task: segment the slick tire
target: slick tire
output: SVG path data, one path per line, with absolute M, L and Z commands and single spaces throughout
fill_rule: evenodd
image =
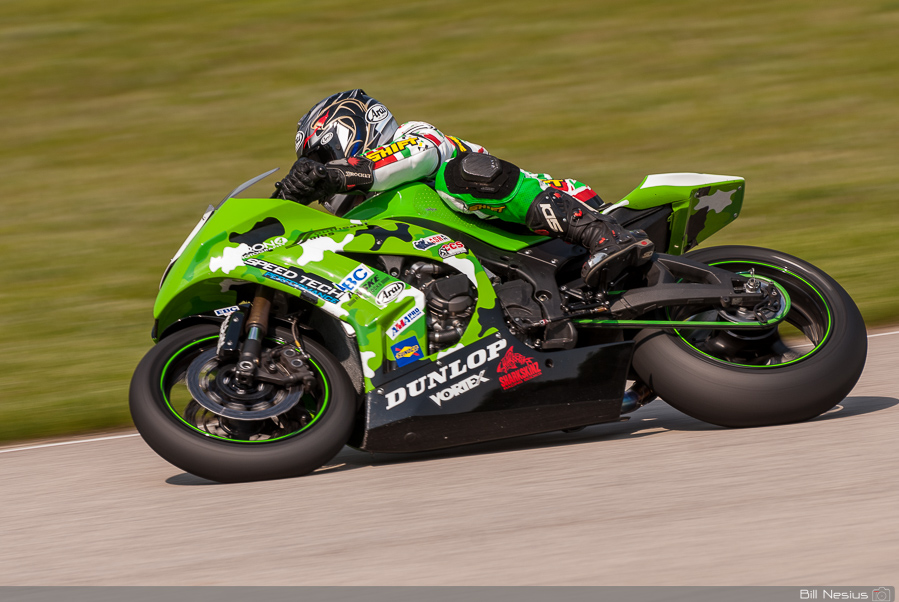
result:
M 817 316 L 822 335 L 810 351 L 796 360 L 772 366 L 751 366 L 732 363 L 701 352 L 671 330 L 644 329 L 636 336 L 633 369 L 662 399 L 677 409 L 699 420 L 726 427 L 755 427 L 807 420 L 827 411 L 844 399 L 858 381 L 865 363 L 867 347 L 865 324 L 855 304 L 846 292 L 829 276 L 809 263 L 781 252 L 745 246 L 724 246 L 700 250 L 687 255 L 692 259 L 734 271 L 755 268 L 759 274 L 788 285 L 793 305 L 788 316 Z
M 317 366 L 319 377 L 327 380 L 327 405 L 319 420 L 308 429 L 284 439 L 260 442 L 230 441 L 208 436 L 189 426 L 169 407 L 164 390 L 166 380 L 173 378 L 167 373 L 176 363 L 176 358 L 187 349 L 214 346 L 219 327 L 213 325 L 198 325 L 183 330 L 161 341 L 142 359 L 133 376 L 130 388 L 130 409 L 134 423 L 146 443 L 161 457 L 184 471 L 209 480 L 225 483 L 266 480 L 301 476 L 318 468 L 335 456 L 348 440 L 353 426 L 356 404 L 356 394 L 345 372 L 338 362 L 324 347 L 309 339 L 304 340 L 304 348 Z

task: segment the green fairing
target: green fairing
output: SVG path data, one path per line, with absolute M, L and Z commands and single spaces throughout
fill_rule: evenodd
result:
M 408 219 L 427 220 L 435 223 L 435 226 L 443 225 L 465 233 L 496 247 L 515 252 L 550 239 L 544 236 L 512 234 L 481 218 L 452 210 L 442 201 L 432 188 L 419 183 L 411 183 L 373 197 L 346 214 L 347 218 L 363 219 L 386 218 L 400 220 Z
M 494 328 L 481 332 L 480 311 L 496 307 L 496 297 L 489 279 L 477 259 L 466 252 L 443 260 L 439 255 L 440 243 L 420 251 L 411 243 L 438 233 L 418 226 L 383 220 L 363 222 L 357 219 L 344 219 L 287 201 L 268 199 L 229 199 L 214 213 L 171 267 L 161 287 L 154 309 L 159 334 L 182 317 L 210 312 L 236 303 L 236 293 L 227 288 L 236 281 L 262 284 L 294 296 L 300 296 L 301 291 L 285 283 L 265 277 L 266 269 L 244 264 L 251 258 L 265 261 L 295 272 L 299 269 L 336 285 L 356 269 L 361 262 L 338 253 L 407 255 L 445 262 L 467 275 L 479 291 L 476 310 L 457 347 L 467 345 L 496 332 Z M 398 280 L 369 266 L 372 281 L 379 280 L 378 287 L 369 291 L 360 286 L 335 304 L 306 294 L 302 297 L 350 326 L 355 330 L 364 372 L 366 392 L 372 388 L 371 379 L 387 360 L 395 360 L 391 346 L 415 335 L 425 353 L 427 349 L 424 297 L 420 291 L 403 283 L 404 290 L 399 297 L 382 308 L 375 301 L 378 290 Z M 236 244 L 228 239 L 231 234 L 249 232 L 257 224 L 273 217 L 284 226 L 286 244 L 265 252 L 243 257 Z M 390 328 L 417 306 L 421 311 L 413 321 L 392 340 L 389 336 Z M 431 189 L 419 184 L 432 195 L 434 205 L 449 212 Z M 325 229 L 327 234 L 311 239 L 307 233 Z M 355 233 L 372 227 L 381 228 L 377 233 Z
M 401 255 L 445 262 L 470 278 L 478 291 L 476 309 L 460 341 L 455 346 L 424 357 L 430 362 L 497 332 L 481 325 L 482 311 L 496 308 L 497 300 L 492 285 L 479 261 L 468 252 L 442 259 L 438 252 L 445 240 L 420 250 L 411 243 L 437 234 L 444 227 L 461 231 L 500 249 L 515 252 L 550 239 L 544 236 L 512 234 L 483 219 L 451 210 L 429 186 L 414 182 L 370 198 L 341 218 L 288 201 L 273 199 L 230 199 L 223 203 L 197 232 L 170 267 L 160 289 L 154 309 L 159 334 L 180 319 L 234 305 L 238 298 L 230 285 L 246 283 L 262 284 L 313 304 L 350 326 L 355 332 L 363 368 L 366 392 L 373 388 L 371 379 L 395 357 L 391 347 L 414 336 L 425 353 L 427 349 L 426 309 L 423 292 L 367 265 L 370 275 L 350 293 L 334 288 L 359 268 L 358 254 Z M 646 185 L 651 176 L 626 198 L 629 209 L 646 209 L 671 203 L 674 210 L 671 218 L 672 244 L 669 253 L 679 254 L 733 220 L 741 209 L 744 187 L 742 178 L 727 178 L 699 185 Z M 304 273 L 317 278 L 333 291 L 329 301 L 297 286 Z M 253 240 L 259 252 L 230 239 L 251 232 L 258 233 L 274 224 L 276 219 L 284 229 L 265 230 L 266 241 Z M 403 288 L 396 298 L 381 307 L 376 301 L 378 291 L 398 282 Z M 411 318 L 393 338 L 388 335 L 402 317 Z M 411 220 L 432 222 L 434 230 L 403 222 Z M 246 265 L 250 260 L 260 260 L 279 267 Z M 700 179 L 713 177 L 700 174 L 667 174 Z M 294 274 L 278 281 L 276 269 Z
M 704 174 L 663 174 L 659 176 L 648 176 L 639 187 L 624 197 L 621 202 L 630 209 L 643 210 L 670 204 L 674 210 L 670 218 L 671 241 L 666 253 L 680 255 L 736 219 L 741 210 L 745 189 L 745 182 L 743 178 L 724 176 L 708 176 Z M 682 185 L 660 185 L 655 182 L 664 182 L 666 178 L 684 180 L 692 179 L 698 182 Z

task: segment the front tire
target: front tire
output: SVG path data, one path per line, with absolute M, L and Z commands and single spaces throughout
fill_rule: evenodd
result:
M 699 420 L 726 427 L 751 427 L 803 421 L 825 412 L 843 400 L 859 379 L 865 363 L 867 347 L 866 330 L 861 314 L 848 294 L 829 276 L 811 264 L 781 252 L 747 246 L 723 246 L 696 251 L 688 255 L 691 259 L 735 272 L 748 273 L 751 269 L 759 277 L 775 282 L 789 293 L 792 305 L 785 321 L 789 326 L 751 336 L 744 334 L 753 332 L 643 330 L 636 336 L 633 369 L 659 396 L 675 408 Z M 786 330 L 807 344 L 797 345 L 786 336 Z M 684 319 L 689 312 L 679 311 L 678 319 Z
M 308 339 L 302 345 L 309 356 L 315 383 L 304 391 L 302 402 L 288 414 L 271 419 L 255 421 L 229 421 L 205 410 L 193 401 L 184 381 L 193 362 L 216 347 L 219 328 L 213 325 L 198 325 L 183 330 L 163 340 L 147 353 L 136 369 L 130 386 L 130 409 L 136 427 L 148 445 L 162 457 L 180 469 L 206 479 L 221 482 L 242 482 L 302 476 L 321 466 L 336 455 L 348 440 L 352 429 L 356 407 L 356 394 L 345 372 L 338 362 L 324 347 Z M 285 331 L 266 341 L 269 347 L 291 339 Z

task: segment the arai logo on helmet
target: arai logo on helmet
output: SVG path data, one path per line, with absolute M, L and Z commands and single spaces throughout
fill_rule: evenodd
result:
M 368 109 L 366 113 L 366 120 L 370 123 L 377 123 L 387 118 L 390 114 L 386 107 L 381 104 L 376 104 Z
M 406 286 L 402 282 L 396 281 L 385 286 L 376 296 L 376 303 L 381 306 L 385 306 L 395 300 L 402 292 Z
M 302 146 L 304 139 L 305 134 L 301 131 L 298 131 L 296 135 L 295 144 L 295 149 L 298 153 Z
M 331 141 L 334 135 L 332 131 L 329 131 L 321 138 L 320 143 L 322 144 L 326 144 Z

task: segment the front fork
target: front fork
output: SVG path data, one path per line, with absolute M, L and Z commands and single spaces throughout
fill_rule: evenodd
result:
M 289 387 L 302 381 L 311 387 L 313 376 L 306 361 L 308 357 L 300 347 L 286 344 L 263 353 L 263 343 L 268 333 L 274 290 L 260 285 L 257 290 L 248 316 L 241 311 L 232 313 L 222 325 L 216 354 L 220 363 L 234 365 L 234 378 L 241 388 L 248 390 L 254 388 L 259 381 L 285 387 Z M 246 336 L 241 343 L 244 332 Z
M 247 336 L 241 347 L 236 375 L 239 382 L 245 385 L 250 385 L 255 377 L 260 358 L 263 340 L 267 334 L 273 294 L 273 289 L 260 285 L 257 289 L 246 324 Z

